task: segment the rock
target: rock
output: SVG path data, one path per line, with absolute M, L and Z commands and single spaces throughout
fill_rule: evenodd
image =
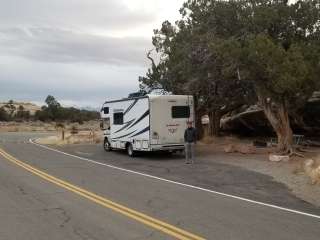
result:
M 238 152 L 244 154 L 252 154 L 256 152 L 256 150 L 254 146 L 250 145 L 234 145 L 230 144 L 224 147 L 224 152 L 229 153 L 233 153 Z
M 252 154 L 256 152 L 256 150 L 254 146 L 250 145 L 241 145 L 237 147 L 237 151 L 243 154 Z
M 224 147 L 224 152 L 228 153 L 232 153 L 236 152 L 235 146 L 231 144 L 228 145 Z
M 313 184 L 320 183 L 320 164 L 319 166 L 315 166 L 315 161 L 312 159 L 307 159 L 304 163 L 304 169 L 305 173 L 309 176 L 311 180 L 311 184 Z
M 288 161 L 289 161 L 290 157 L 289 159 L 289 156 L 285 155 L 278 155 L 270 154 L 269 156 L 269 160 L 273 162 Z

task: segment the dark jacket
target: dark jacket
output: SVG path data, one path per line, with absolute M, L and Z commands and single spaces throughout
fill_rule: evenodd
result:
M 185 131 L 184 136 L 184 141 L 190 143 L 196 143 L 197 139 L 197 136 L 196 129 L 192 127 L 191 128 L 187 128 Z

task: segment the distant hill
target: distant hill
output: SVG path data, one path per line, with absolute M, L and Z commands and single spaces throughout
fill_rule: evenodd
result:
M 22 106 L 24 111 L 29 111 L 30 113 L 30 115 L 35 115 L 36 111 L 41 110 L 41 107 L 35 104 L 28 102 L 17 102 L 13 101 L 11 102 L 0 102 L 0 108 L 2 108 L 6 110 L 8 112 L 10 112 L 11 107 L 13 106 L 13 113 L 15 113 L 19 110 L 20 106 Z

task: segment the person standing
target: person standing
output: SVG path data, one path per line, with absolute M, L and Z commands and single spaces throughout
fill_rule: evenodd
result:
M 192 122 L 188 120 L 187 124 L 187 128 L 185 131 L 184 136 L 185 146 L 185 150 L 186 164 L 194 163 L 195 151 L 195 146 L 197 139 L 196 129 L 192 126 Z

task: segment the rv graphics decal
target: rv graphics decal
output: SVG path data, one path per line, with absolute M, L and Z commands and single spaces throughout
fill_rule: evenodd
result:
M 136 119 L 133 119 L 129 121 L 124 123 L 125 125 L 121 128 L 114 133 L 117 133 L 123 130 L 132 124 L 135 120 Z
M 138 130 L 135 130 L 129 133 L 118 137 L 112 138 L 112 140 L 116 140 L 130 135 L 136 132 Z
M 139 132 L 135 134 L 132 136 L 130 136 L 130 138 L 135 137 L 144 133 L 150 130 L 150 126 L 147 127 Z
M 149 115 L 149 110 L 147 110 L 138 120 L 131 125 L 128 129 L 132 128 L 134 126 L 142 120 Z
M 133 103 L 124 111 L 124 115 L 128 113 L 134 106 L 138 101 L 138 99 L 135 99 Z

